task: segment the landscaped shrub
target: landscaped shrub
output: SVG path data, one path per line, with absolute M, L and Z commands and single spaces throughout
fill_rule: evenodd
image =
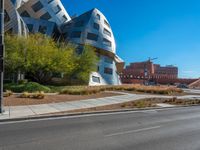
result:
M 45 95 L 45 93 L 43 92 L 35 92 L 37 93 L 33 93 L 31 98 L 38 99 L 44 99 Z
M 51 91 L 50 88 L 47 87 L 39 84 L 40 83 L 30 82 L 26 84 L 25 83 L 24 90 L 25 91 L 32 92 L 43 91 L 47 93 Z
M 45 93 L 43 92 L 38 92 L 32 93 L 24 92 L 18 96 L 21 98 L 27 98 L 40 99 L 44 99 L 45 95 Z
M 5 93 L 4 91 L 3 97 L 9 97 L 13 94 L 12 91 L 8 90 L 7 89 Z
M 18 98 L 30 98 L 30 93 L 26 92 L 24 92 L 18 96 L 20 97 Z
M 50 92 L 51 90 L 51 89 L 47 87 L 34 82 L 27 82 L 29 83 L 21 84 L 5 84 L 4 87 L 5 90 L 10 90 L 17 93 L 21 93 L 27 91 L 27 92 L 31 92 L 44 91 L 46 93 Z
M 19 79 L 18 84 L 24 84 L 28 83 L 28 80 L 20 80 Z
M 94 94 L 99 93 L 103 91 L 133 91 L 142 93 L 159 94 L 163 94 L 170 95 L 176 93 L 182 93 L 183 91 L 174 87 L 156 86 L 152 86 L 134 85 L 120 85 L 118 86 L 92 86 L 94 87 L 86 86 L 79 86 L 67 87 L 60 91 L 62 92 L 59 93 L 64 94 L 79 95 L 83 95 Z

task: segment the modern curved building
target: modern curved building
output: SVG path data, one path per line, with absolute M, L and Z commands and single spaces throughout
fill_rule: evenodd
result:
M 11 0 L 13 4 L 15 7 L 16 8 L 18 9 L 21 5 L 22 4 L 22 0 Z
M 21 16 L 24 17 L 29 17 L 31 18 L 45 20 L 56 23 L 59 26 L 71 20 L 71 19 L 63 6 L 60 0 L 25 0 L 22 5 L 18 10 Z
M 57 40 L 58 39 L 64 39 L 66 43 L 71 42 L 79 45 L 80 51 L 82 46 L 86 44 L 95 47 L 97 55 L 100 59 L 98 66 L 98 71 L 91 73 L 90 78 L 89 85 L 105 85 L 109 84 L 113 85 L 117 85 L 121 84 L 120 79 L 118 74 L 123 70 L 124 63 L 116 54 L 116 45 L 114 35 L 112 31 L 111 27 L 108 21 L 104 15 L 97 9 L 93 9 L 77 17 L 71 18 L 63 6 L 60 0 L 6 0 L 5 7 L 5 31 L 20 35 L 24 35 L 27 36 L 28 32 L 33 33 L 41 33 L 53 37 Z
M 24 22 L 25 22 L 30 33 L 41 33 L 55 38 L 55 39 L 59 38 L 59 34 L 60 36 L 56 23 L 45 20 L 36 19 L 28 17 L 23 17 Z
M 4 18 L 5 26 L 5 32 L 8 32 L 13 34 L 22 35 L 26 36 L 28 34 L 28 30 L 26 25 L 25 23 L 19 14 L 17 10 L 17 7 L 19 7 L 21 3 L 20 2 L 22 1 L 15 0 L 17 1 L 10 0 L 6 0 L 5 3 L 5 20 Z
M 107 85 L 105 84 L 117 85 L 121 84 L 118 73 L 119 70 L 123 68 L 123 61 L 117 56 L 116 55 L 116 45 L 113 33 L 110 25 L 108 21 L 104 15 L 97 9 L 92 9 L 92 10 L 85 13 L 81 15 L 62 25 L 61 29 L 63 33 L 63 36 L 66 42 L 72 42 L 81 45 L 87 44 L 92 46 L 96 48 L 97 49 L 97 53 L 100 59 L 100 61 L 98 67 L 98 72 L 95 72 L 91 74 L 90 83 L 88 84 L 93 85 Z

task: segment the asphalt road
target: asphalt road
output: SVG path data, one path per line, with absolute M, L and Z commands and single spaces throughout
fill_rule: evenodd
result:
M 191 107 L 189 108 L 182 108 L 159 110 L 153 110 L 138 112 L 133 112 L 99 115 L 87 116 L 83 117 L 65 118 L 20 122 L 4 123 L 0 123 L 0 149 L 3 150 L 200 150 L 200 107 Z

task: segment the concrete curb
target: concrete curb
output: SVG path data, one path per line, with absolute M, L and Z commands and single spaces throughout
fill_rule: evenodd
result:
M 158 110 L 175 109 L 179 108 L 196 107 L 200 107 L 200 105 L 192 105 L 188 106 L 182 106 L 166 107 L 165 108 L 157 107 L 144 108 L 138 109 L 123 109 L 113 110 L 97 111 L 87 112 L 75 113 L 71 113 L 55 114 L 45 115 L 33 116 L 18 118 L 4 119 L 0 120 L 0 123 L 12 122 L 23 121 L 35 120 L 44 119 L 49 119 L 65 117 L 74 117 L 78 116 L 82 117 L 86 115 L 93 115 L 104 114 L 115 113 L 132 112 L 136 112 L 152 110 Z

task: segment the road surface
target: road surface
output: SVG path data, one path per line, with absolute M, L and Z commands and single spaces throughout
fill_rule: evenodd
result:
M 0 123 L 0 150 L 200 150 L 200 107 L 190 107 L 186 108 L 179 108 L 160 110 L 150 110 L 144 111 L 109 114 L 94 115 L 81 117 L 82 116 L 74 117 L 30 121 L 20 122 Z

